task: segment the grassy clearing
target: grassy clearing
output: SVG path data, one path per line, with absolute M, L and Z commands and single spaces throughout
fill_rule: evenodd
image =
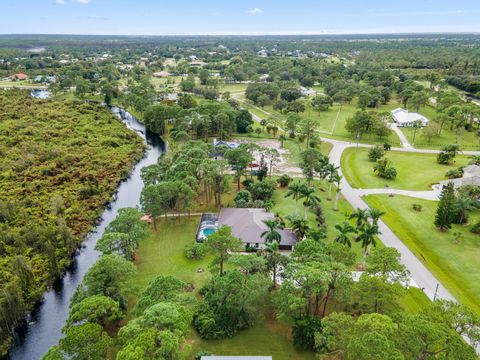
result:
M 478 138 L 475 134 L 475 132 L 462 131 L 461 134 L 457 137 L 454 131 L 450 130 L 448 126 L 444 126 L 440 137 L 434 137 L 429 143 L 424 137 L 421 130 L 417 132 L 416 136 L 416 140 L 414 146 L 418 148 L 424 148 L 439 149 L 447 145 L 454 144 L 458 143 L 462 149 L 467 150 L 480 150 L 480 144 Z M 410 142 L 413 143 L 413 129 L 407 128 L 402 128 L 402 131 Z M 433 119 L 430 116 L 429 119 Z
M 450 129 L 448 124 L 445 124 L 440 137 L 435 137 L 429 142 L 424 136 L 422 130 L 416 132 L 415 141 L 413 141 L 414 133 L 413 129 L 409 128 L 400 128 L 410 142 L 416 147 L 421 148 L 425 148 L 438 149 L 446 145 L 458 143 L 462 149 L 469 150 L 476 150 L 480 149 L 480 144 L 477 137 L 474 132 L 462 131 L 457 138 L 455 131 Z M 432 122 L 438 115 L 438 113 L 434 106 L 429 105 L 421 108 L 418 112 L 426 117 Z M 415 109 L 408 109 L 411 111 L 415 111 Z
M 152 76 L 150 79 L 151 84 L 152 84 L 157 91 L 162 89 L 171 88 L 178 91 L 178 87 L 183 77 L 179 76 L 171 76 L 167 78 L 160 78 Z
M 28 80 L 24 81 L 23 81 L 22 81 L 0 80 L 0 87 L 3 88 L 46 88 L 46 86 L 42 84 L 38 83 L 34 83 Z
M 400 196 L 390 197 L 386 195 L 370 195 L 364 198 L 368 204 L 387 212 L 382 218 L 390 228 L 451 292 L 458 300 L 469 306 L 478 313 L 480 313 L 480 273 L 478 269 L 478 261 L 480 254 L 480 242 L 478 236 L 470 232 L 471 225 L 464 226 L 456 225 L 448 232 L 440 232 L 434 226 L 433 221 L 437 205 L 436 202 L 411 198 Z M 480 221 L 480 211 L 476 211 L 470 215 L 470 225 Z M 457 245 L 453 241 L 455 231 L 460 233 L 464 236 Z M 423 211 L 419 213 L 412 210 L 412 203 L 423 205 Z
M 411 190 L 431 190 L 431 185 L 446 179 L 445 174 L 448 171 L 468 164 L 469 158 L 465 156 L 457 156 L 454 165 L 441 165 L 436 162 L 436 154 L 409 153 L 403 152 L 389 151 L 386 155 L 392 162 L 398 173 L 396 179 L 392 180 L 383 179 L 375 175 L 373 171 L 374 163 L 368 160 L 368 149 L 362 148 L 347 148 L 342 155 L 342 170 L 344 175 L 352 186 L 358 188 L 382 188 L 386 185 L 393 188 Z

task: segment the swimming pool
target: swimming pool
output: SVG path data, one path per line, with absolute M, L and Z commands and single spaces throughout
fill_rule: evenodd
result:
M 216 232 L 216 230 L 212 228 L 207 228 L 203 230 L 203 234 L 206 236 L 208 236 Z

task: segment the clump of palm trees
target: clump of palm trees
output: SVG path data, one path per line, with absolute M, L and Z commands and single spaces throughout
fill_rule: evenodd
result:
M 371 246 L 376 247 L 376 237 L 381 234 L 379 230 L 378 223 L 381 216 L 386 214 L 380 210 L 375 208 L 367 209 L 362 209 L 358 208 L 354 212 L 347 216 L 347 220 L 341 223 L 335 225 L 335 228 L 338 232 L 335 241 L 341 243 L 346 246 L 351 247 L 352 245 L 352 240 L 360 243 L 363 250 L 363 255 L 366 256 L 369 254 Z
M 295 200 L 295 215 L 298 215 L 298 200 L 303 199 L 304 211 L 304 219 L 307 219 L 307 207 L 313 207 L 319 204 L 321 200 L 315 193 L 315 188 L 308 185 L 304 183 L 295 182 L 289 186 L 288 190 L 285 196 L 286 198 L 291 197 Z

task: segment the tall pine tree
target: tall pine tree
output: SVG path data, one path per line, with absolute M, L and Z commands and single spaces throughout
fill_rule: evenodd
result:
M 452 182 L 449 182 L 443 190 L 441 195 L 436 214 L 434 223 L 436 227 L 443 231 L 451 228 L 454 219 L 455 213 L 455 191 Z

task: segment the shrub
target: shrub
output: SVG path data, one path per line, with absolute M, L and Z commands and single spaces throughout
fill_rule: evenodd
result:
M 477 156 L 472 156 L 470 162 L 469 160 L 469 165 L 480 165 L 480 156 L 476 155 Z
M 378 145 L 377 145 L 374 147 L 370 148 L 369 152 L 368 153 L 368 157 L 371 162 L 375 162 L 380 159 L 385 155 L 385 151 L 384 148 Z
M 283 187 L 288 187 L 289 184 L 292 180 L 293 179 L 289 176 L 285 174 L 278 178 L 277 182 L 279 183 L 280 187 L 285 188 Z
M 190 259 L 196 259 L 196 260 L 204 258 L 204 257 L 206 253 L 206 247 L 201 244 L 193 243 L 195 244 L 189 245 L 184 249 L 184 253 L 187 258 Z
M 424 207 L 420 204 L 418 204 L 414 203 L 412 206 L 412 208 L 414 211 L 421 212 L 423 208 Z
M 377 161 L 377 162 L 374 166 L 374 172 L 380 177 L 386 179 L 393 179 L 397 176 L 397 172 L 395 168 L 392 166 L 390 161 L 386 158 L 385 158 Z
M 236 204 L 242 202 L 249 202 L 252 200 L 252 196 L 250 192 L 247 190 L 242 190 L 238 192 L 235 197 L 234 200 Z
M 391 144 L 387 142 L 386 141 L 383 145 L 383 149 L 386 151 L 390 151 L 391 149 Z
M 272 179 L 268 179 L 261 182 L 254 183 L 249 189 L 251 193 L 253 201 L 254 200 L 263 200 L 263 201 L 271 199 L 275 190 L 277 186 L 276 182 Z
M 450 170 L 447 172 L 446 172 L 445 176 L 449 179 L 461 178 L 463 176 L 464 172 L 463 167 L 458 167 L 460 168 Z
M 245 188 L 249 189 L 254 182 L 252 179 L 246 178 L 248 179 L 245 179 L 242 183 L 242 184 Z
M 321 323 L 321 319 L 314 316 L 309 316 L 300 319 L 296 321 L 292 329 L 293 341 L 294 345 L 306 349 L 313 349 L 315 345 L 315 333 L 321 333 L 322 327 Z
M 474 225 L 472 227 L 470 230 L 471 232 L 475 234 L 480 235 L 480 221 L 478 222 Z

